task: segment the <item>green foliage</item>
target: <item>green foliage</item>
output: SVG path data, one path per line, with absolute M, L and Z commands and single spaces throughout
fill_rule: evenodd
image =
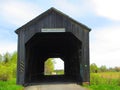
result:
M 45 70 L 44 74 L 47 75 L 51 75 L 54 70 L 54 64 L 52 60 L 54 60 L 52 58 L 48 58 L 45 62 Z
M 11 67 L 9 67 L 1 65 L 0 68 L 0 80 L 5 81 L 10 80 L 12 77 L 12 71 Z
M 90 66 L 90 72 L 96 73 L 95 72 L 97 73 L 98 72 L 98 68 L 96 64 L 94 63 L 93 62 Z
M 21 86 L 16 85 L 16 79 L 12 79 L 15 78 L 16 78 L 16 68 L 17 56 L 17 52 L 12 53 L 14 54 L 9 54 L 8 52 L 6 53 L 2 56 L 1 54 L 0 57 L 0 90 L 23 90 L 23 87 Z
M 91 76 L 90 79 L 90 86 L 86 86 L 89 88 L 91 89 L 89 90 L 120 90 L 120 77 L 118 77 L 120 74 L 120 73 L 114 72 L 107 72 L 103 73 L 91 73 L 90 76 Z M 112 76 L 115 75 L 114 77 Z
M 14 52 L 11 56 L 11 62 L 16 64 L 17 60 L 17 52 Z
M 90 77 L 91 85 L 94 85 L 104 84 L 109 85 L 118 85 L 118 78 L 113 78 L 102 76 L 98 73 L 97 74 L 95 73 L 91 73 L 91 79 Z
M 102 65 L 99 69 L 100 72 L 106 72 L 107 71 L 107 67 L 104 65 Z
M 3 59 L 2 61 L 1 59 L 0 66 L 0 80 L 5 81 L 9 80 L 16 77 L 16 63 L 17 59 L 16 61 L 17 57 L 17 53 L 15 51 L 12 55 L 7 52 L 5 55 L 1 56 Z
M 64 70 L 54 70 L 54 71 L 56 74 L 57 75 L 64 75 Z
M 7 52 L 3 57 L 3 59 L 4 63 L 8 63 L 10 61 L 10 57 L 11 58 L 9 53 Z
M 120 87 L 118 86 L 113 85 L 109 85 L 103 84 L 105 85 L 101 84 L 103 85 L 91 85 L 90 87 L 91 89 L 89 90 L 120 90 Z
M 119 75 L 117 82 L 118 82 L 118 86 L 120 86 L 120 72 Z
M 118 67 L 114 67 L 112 68 L 113 67 L 108 68 L 104 65 L 103 65 L 99 67 L 94 63 L 93 62 L 90 66 L 90 72 L 92 73 L 105 72 L 120 72 L 120 67 L 116 66 Z
M 4 81 L 0 81 L 0 90 L 23 90 L 23 87 L 21 86 L 16 85 L 16 79 L 13 79 L 11 80 L 6 81 L 8 82 Z
M 114 68 L 116 72 L 120 72 L 120 67 L 116 67 Z
M 2 55 L 0 53 L 0 64 L 2 61 Z

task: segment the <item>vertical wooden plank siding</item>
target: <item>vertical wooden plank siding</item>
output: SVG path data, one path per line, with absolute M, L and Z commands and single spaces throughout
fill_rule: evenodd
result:
M 20 84 L 25 84 L 25 72 L 27 72 L 26 65 L 27 65 L 26 61 L 26 48 L 25 46 L 28 41 L 37 33 L 44 33 L 40 30 L 43 28 L 65 28 L 66 32 L 71 32 L 81 43 L 82 47 L 80 46 L 75 46 L 78 48 L 74 49 L 77 51 L 73 53 L 71 51 L 71 53 L 76 55 L 70 56 L 73 59 L 67 58 L 71 60 L 70 65 L 73 62 L 73 63 L 76 67 L 76 64 L 79 68 L 74 69 L 74 67 L 70 67 L 72 71 L 78 72 L 78 75 L 76 76 L 80 77 L 78 79 L 82 81 L 80 82 L 88 82 L 90 81 L 89 66 L 89 32 L 90 30 L 83 25 L 80 24 L 70 18 L 59 12 L 52 10 L 51 11 L 41 16 L 43 18 L 34 19 L 36 20 L 31 22 L 34 22 L 29 24 L 29 23 L 20 29 L 19 28 L 18 37 L 18 54 L 17 71 L 17 83 Z M 29 53 L 27 56 L 30 56 Z M 75 64 L 74 62 L 75 60 L 76 62 Z M 27 53 L 29 51 L 28 49 Z M 69 71 L 68 72 L 69 74 Z M 74 77 L 74 74 L 73 75 Z
M 81 62 L 82 66 L 81 64 L 82 72 L 81 74 L 84 74 L 82 75 L 83 77 L 83 82 L 89 82 L 90 81 L 89 78 L 90 80 L 89 76 L 90 78 L 89 71 L 89 32 L 85 30 L 83 36 L 82 49 L 82 61 Z
M 24 80 L 25 76 L 24 78 L 25 74 L 25 50 L 24 37 L 24 30 L 25 29 L 21 30 L 19 34 L 18 47 L 18 66 L 17 70 L 18 68 L 17 75 L 18 73 L 17 77 L 18 81 L 16 82 L 19 84 L 24 84 Z

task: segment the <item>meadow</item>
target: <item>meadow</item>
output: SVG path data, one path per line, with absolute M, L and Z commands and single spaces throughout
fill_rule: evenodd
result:
M 100 73 L 93 73 L 89 74 L 91 75 L 90 81 L 91 79 L 91 82 L 89 86 L 83 86 L 88 88 L 88 90 L 120 90 L 120 72 L 102 72 Z M 23 87 L 18 85 L 16 85 L 16 79 L 15 78 L 7 81 L 0 81 L 0 90 L 23 90 Z
M 120 90 L 120 72 L 102 72 L 100 73 L 91 73 L 90 76 L 90 86 L 85 86 L 91 90 Z

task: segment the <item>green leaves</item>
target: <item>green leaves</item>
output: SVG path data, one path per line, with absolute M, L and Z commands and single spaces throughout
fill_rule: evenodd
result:
M 52 75 L 52 73 L 54 70 L 54 64 L 52 60 L 52 58 L 48 58 L 45 62 L 45 70 L 44 75 Z
M 98 72 L 98 68 L 96 64 L 94 63 L 90 65 L 90 72 L 95 73 L 96 72 L 97 73 Z
M 0 65 L 0 80 L 3 81 L 7 81 L 11 79 L 16 77 L 16 65 L 17 57 L 17 53 L 15 52 L 12 54 L 11 54 L 7 52 L 8 53 L 6 53 L 2 56 L 1 54 L 1 58 L 0 62 L 1 60 Z

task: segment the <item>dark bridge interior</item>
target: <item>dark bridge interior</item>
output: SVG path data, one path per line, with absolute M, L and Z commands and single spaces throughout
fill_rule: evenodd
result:
M 27 42 L 25 46 L 26 50 L 26 64 L 25 82 L 28 83 L 35 83 L 52 82 L 74 82 L 81 81 L 82 83 L 80 72 L 80 66 L 81 48 L 82 44 L 81 41 L 76 38 L 72 33 L 68 32 L 64 32 L 60 33 L 60 32 L 58 33 L 37 33 Z M 47 58 L 61 58 L 64 62 L 64 75 L 58 75 L 48 76 L 44 75 L 44 63 Z

